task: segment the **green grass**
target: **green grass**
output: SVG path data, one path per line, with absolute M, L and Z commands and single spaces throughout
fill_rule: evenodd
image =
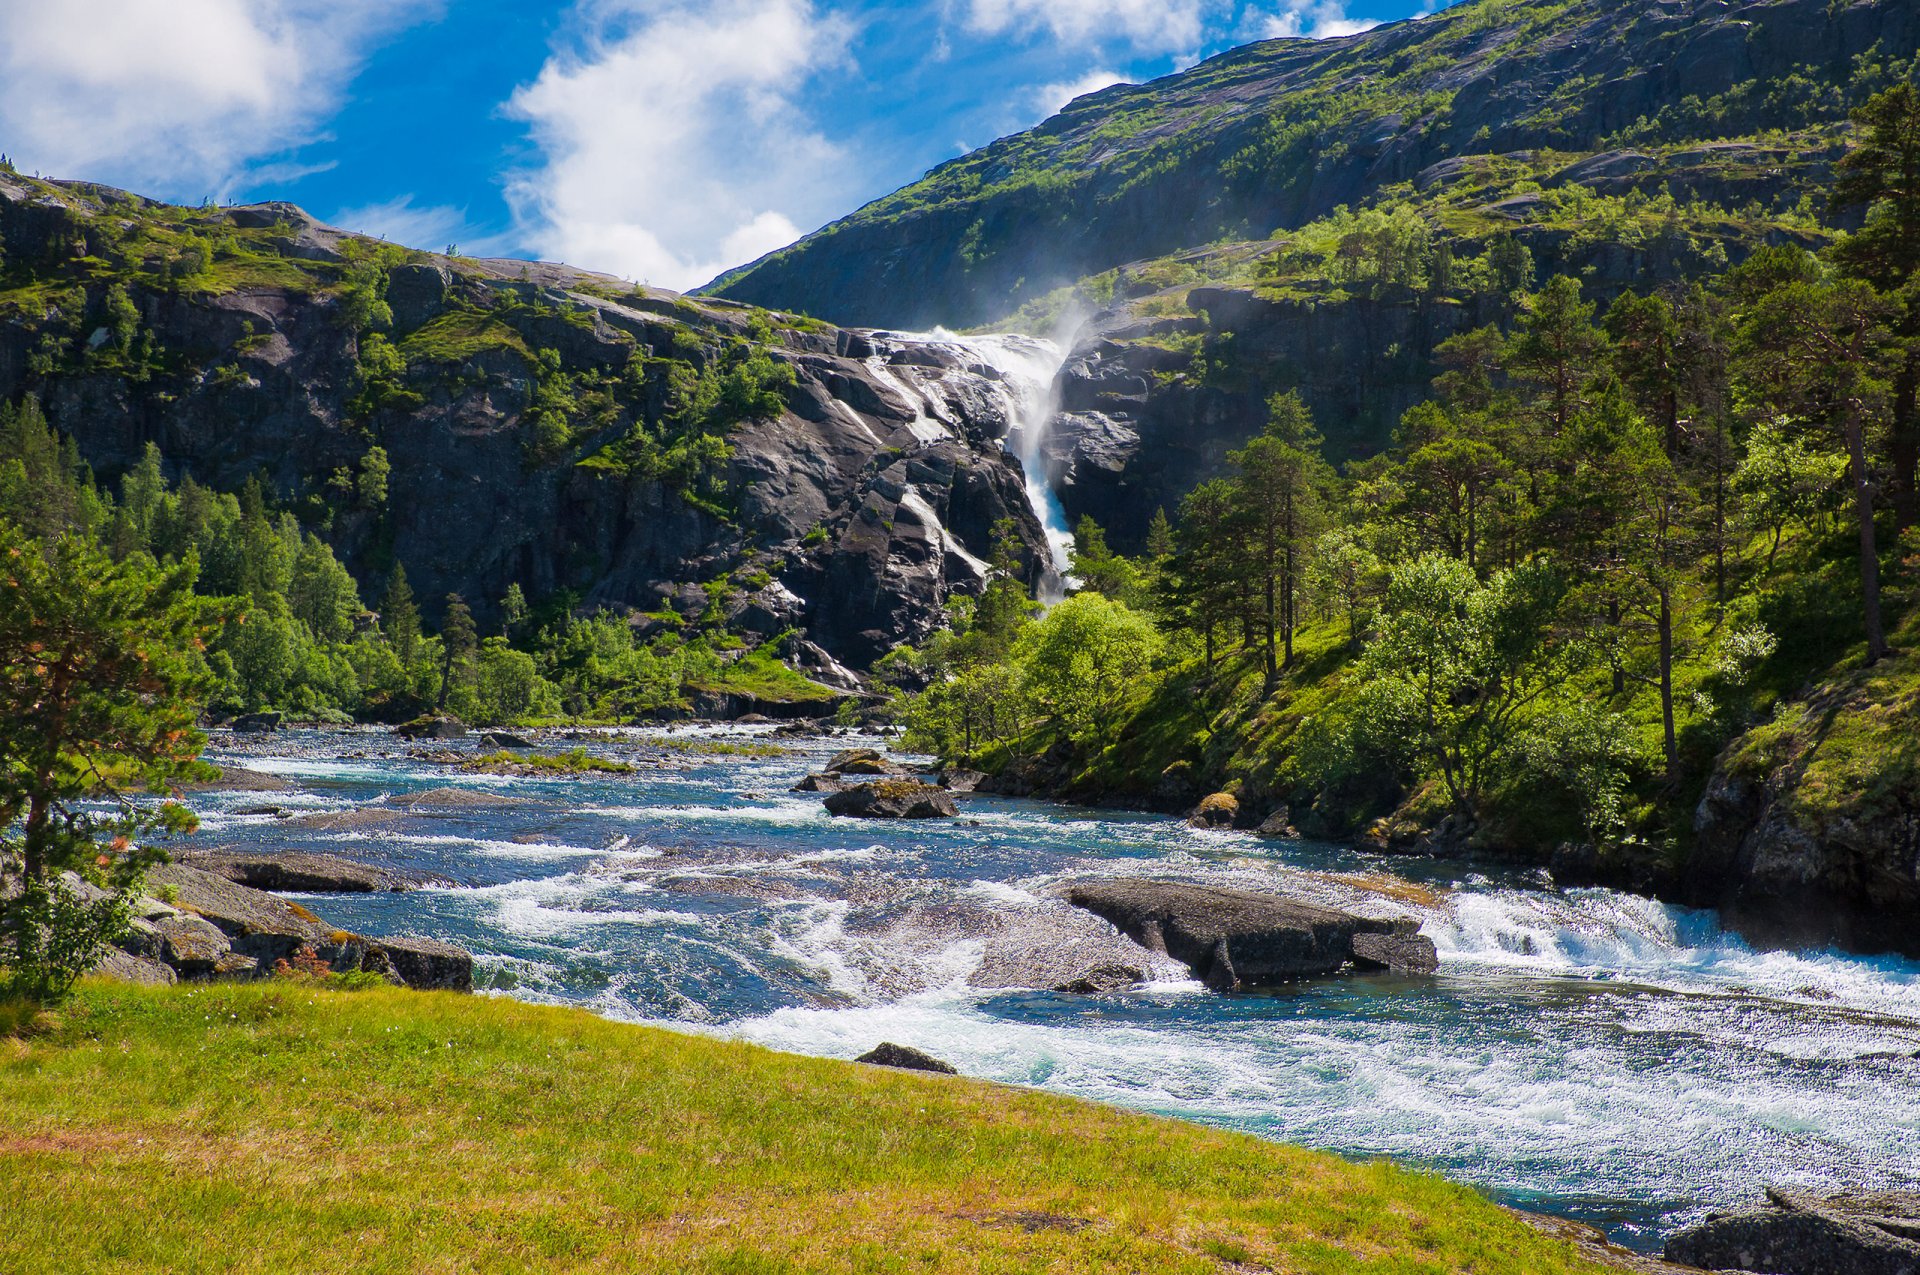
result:
M 0 1180 L 7 1181 L 8 1225 L 0 1228 L 0 1269 L 8 1272 L 331 1271 L 1021 1272 L 1242 1271 L 1544 1275 L 1597 1270 L 1466 1188 L 1381 1164 L 1354 1165 L 1329 1156 L 1035 1092 L 806 1058 L 500 999 L 382 990 L 341 993 L 284 982 L 153 989 L 85 984 L 52 1036 L 0 1043 Z
M 523 337 L 516 329 L 489 313 L 457 310 L 438 316 L 405 337 L 398 348 L 408 362 L 460 364 L 490 351 L 500 350 L 516 354 L 531 363 L 532 355 Z

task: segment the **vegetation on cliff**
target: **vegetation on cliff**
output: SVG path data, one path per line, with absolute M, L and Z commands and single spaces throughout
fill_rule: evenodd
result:
M 1584 860 L 1584 871 L 1644 884 L 1680 879 L 1693 839 L 1692 812 L 1723 751 L 1751 730 L 1733 760 L 1805 734 L 1807 688 L 1866 669 L 1887 700 L 1854 721 L 1823 715 L 1824 740 L 1802 783 L 1832 770 L 1850 796 L 1816 782 L 1806 801 L 1861 801 L 1907 782 L 1908 750 L 1880 746 L 1909 695 L 1888 650 L 1911 635 L 1920 593 L 1913 302 L 1920 224 L 1901 157 L 1920 152 L 1920 109 L 1906 87 L 1872 100 L 1835 203 L 1866 207 L 1864 224 L 1820 258 L 1796 247 L 1769 248 L 1702 284 L 1620 296 L 1602 312 L 1564 275 L 1518 297 L 1512 319 L 1443 342 L 1432 397 L 1404 415 L 1393 450 L 1335 469 L 1300 398 L 1275 395 L 1265 432 L 1229 456 L 1229 476 L 1196 487 L 1135 560 L 1112 554 L 1095 525 L 1082 523 L 1075 571 L 1086 591 L 1037 621 L 1006 607 L 959 616 L 956 632 L 892 663 L 901 684 L 926 686 L 902 710 L 917 743 L 998 773 L 1005 784 L 1185 808 L 1215 788 L 1235 793 L 1245 820 L 1447 851 L 1480 848 Z M 1069 630 L 1077 664 L 1062 666 L 1047 654 Z
M 327 543 L 286 510 L 271 510 L 259 484 L 251 482 L 237 495 L 212 491 L 188 478 L 176 486 L 165 478 L 158 449 L 150 444 L 141 464 L 122 477 L 117 495 L 100 489 L 72 445 L 49 428 L 34 399 L 17 408 L 0 403 L 0 526 L 10 521 L 41 545 L 71 544 L 110 562 L 158 561 L 176 585 L 218 602 L 221 621 L 206 646 L 207 703 L 224 715 L 272 708 L 328 721 L 354 716 L 401 721 L 428 707 L 445 708 L 470 721 L 512 723 L 562 719 L 626 720 L 643 713 L 685 711 L 692 697 L 707 692 L 744 694 L 768 700 L 826 700 L 834 693 L 797 674 L 777 657 L 778 642 L 756 645 L 726 631 L 721 603 L 731 586 L 724 577 L 711 585 L 709 612 L 689 623 L 671 610 L 647 620 L 644 638 L 627 617 L 604 611 L 577 615 L 572 595 L 556 594 L 534 610 L 516 584 L 499 603 L 500 629 L 482 636 L 458 594 L 445 599 L 440 633 L 428 633 L 402 563 L 393 565 L 378 613 L 364 607 L 359 587 Z M 377 449 L 342 485 L 348 501 L 377 503 L 384 498 L 385 455 Z
M 1288 1270 L 1552 1275 L 1597 1269 L 1467 1188 L 1383 1164 L 1364 1164 L 1041 1093 L 779 1053 L 506 1000 L 386 990 L 338 992 L 281 981 L 150 990 L 86 985 L 50 1034 L 0 1044 L 0 1147 L 15 1224 L 0 1231 L 0 1265 L 11 1271 L 341 1267 L 367 1271 L 476 1270 L 887 1271 Z M 246 1236 L 245 1255 L 224 1248 L 221 1236 Z

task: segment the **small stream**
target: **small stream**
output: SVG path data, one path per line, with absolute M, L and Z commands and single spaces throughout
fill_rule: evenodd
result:
M 701 753 L 713 741 L 765 740 L 764 726 L 596 733 L 589 751 L 642 764 L 639 774 L 530 779 L 470 775 L 414 759 L 386 732 L 297 732 L 262 739 L 216 735 L 210 759 L 282 777 L 291 791 L 204 793 L 199 846 L 316 850 L 446 878 L 456 884 L 397 895 L 316 896 L 305 901 L 328 921 L 374 934 L 417 933 L 453 941 L 477 953 L 480 981 L 498 993 L 825 1056 L 854 1057 L 884 1038 L 929 1050 L 969 1074 L 1182 1117 L 1338 1152 L 1431 1168 L 1521 1206 L 1588 1220 L 1644 1250 L 1704 1212 L 1755 1198 L 1763 1182 L 1826 1189 L 1909 1184 L 1920 1159 L 1920 962 L 1830 952 L 1756 952 L 1702 913 L 1606 890 L 1550 891 L 1541 879 L 1189 828 L 1176 820 L 987 797 L 963 798 L 961 820 L 907 824 L 837 820 L 790 784 L 860 738 L 788 740 L 773 759 Z M 1437 978 L 1338 977 L 1261 995 L 1215 996 L 1160 957 L 1134 992 L 1094 998 L 1051 992 L 1042 968 L 1021 986 L 1022 959 L 1069 959 L 1101 929 L 1048 894 L 1059 881 L 1090 874 L 1154 876 L 1275 890 L 1370 914 L 1416 914 L 1443 958 Z

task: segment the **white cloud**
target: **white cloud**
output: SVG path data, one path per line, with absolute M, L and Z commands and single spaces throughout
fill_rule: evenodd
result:
M 507 193 L 526 243 L 543 256 L 675 288 L 688 288 L 798 238 L 794 217 L 838 210 L 835 189 L 843 188 L 849 159 L 809 123 L 798 92 L 810 77 L 844 62 L 849 31 L 838 19 L 817 12 L 810 0 L 582 0 L 583 34 L 577 45 L 552 55 L 534 82 L 514 92 L 507 111 L 528 123 L 543 164 L 510 180 Z
M 0 3 L 0 132 L 16 164 L 56 175 L 111 180 L 177 199 L 226 194 L 249 161 L 310 141 L 376 39 L 437 9 L 439 0 L 6 0 Z
M 1056 114 L 1074 99 L 1113 85 L 1127 82 L 1123 77 L 1109 70 L 1095 70 L 1073 81 L 1043 85 L 1033 90 L 1034 101 L 1048 117 Z
M 1045 30 L 1060 41 L 1113 40 L 1156 51 L 1190 48 L 1203 42 L 1207 18 L 1230 11 L 1228 0 L 968 0 L 967 25 L 975 32 L 988 35 Z
M 1260 20 L 1258 29 L 1259 37 L 1264 39 L 1308 37 L 1317 39 L 1334 38 L 1361 33 L 1380 24 L 1374 20 L 1347 17 L 1345 0 L 1287 0 L 1279 12 L 1265 15 Z
M 480 235 L 469 222 L 467 210 L 446 205 L 416 206 L 410 193 L 384 202 L 339 210 L 328 219 L 332 225 L 413 248 L 437 252 L 455 244 L 463 255 L 483 257 L 505 252 L 513 246 L 505 237 Z

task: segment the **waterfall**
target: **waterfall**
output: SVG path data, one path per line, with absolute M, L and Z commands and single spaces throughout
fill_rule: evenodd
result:
M 963 336 L 938 327 L 930 332 L 885 332 L 873 334 L 881 348 L 919 345 L 946 351 L 958 361 L 983 364 L 997 372 L 1000 380 L 989 385 L 1001 399 L 1009 427 L 1003 444 L 1021 463 L 1029 504 L 1045 533 L 1051 560 L 1044 568 L 1038 590 L 1041 603 L 1050 606 L 1064 598 L 1073 539 L 1059 495 L 1054 491 L 1046 448 L 1059 407 L 1058 376 L 1070 346 L 1045 339 L 1010 333 Z M 878 377 L 900 390 L 919 416 L 912 427 L 916 435 L 956 416 L 942 391 L 944 377 L 928 374 L 932 369 L 890 363 L 884 352 L 868 361 Z

